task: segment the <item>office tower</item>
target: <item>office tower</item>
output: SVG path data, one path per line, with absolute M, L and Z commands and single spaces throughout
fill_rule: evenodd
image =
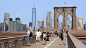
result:
M 16 22 L 21 23 L 21 14 L 16 14 L 16 18 L 15 21 L 18 21 Z
M 32 22 L 29 22 L 29 27 L 32 27 Z
M 21 14 L 16 14 L 16 18 L 20 18 L 21 20 Z
M 77 30 L 78 30 L 82 31 L 84 27 L 82 26 L 84 26 L 83 23 L 83 18 L 82 17 L 78 17 L 76 20 L 78 21 L 76 22 Z
M 12 17 L 11 19 L 10 17 L 9 21 L 13 21 Z
M 4 13 L 4 22 L 9 21 L 10 14 L 8 13 Z
M 18 30 L 19 32 L 23 31 L 23 24 L 19 23 L 18 26 Z
M 36 21 L 36 8 L 32 8 L 32 25 L 33 31 L 35 31 Z
M 26 31 L 27 29 L 27 25 L 25 24 L 23 24 L 23 31 Z
M 30 31 L 33 31 L 32 27 L 28 27 L 29 32 Z
M 35 31 L 37 31 L 37 26 L 35 26 Z
M 42 21 L 42 30 L 44 30 L 44 21 Z
M 42 22 L 41 20 L 38 24 L 38 29 L 42 28 Z
M 84 29 L 86 32 L 86 22 L 84 25 Z
M 10 21 L 9 24 L 8 30 L 13 32 L 17 32 L 18 31 L 18 27 L 19 23 L 15 21 Z
M 16 18 L 15 21 L 19 23 L 21 23 L 21 22 L 20 18 Z
M 44 21 L 40 21 L 39 23 L 38 21 L 38 29 L 40 30 L 44 30 Z
M 51 19 L 53 19 L 51 18 L 52 16 L 51 16 L 51 12 L 47 12 L 47 16 L 46 16 L 46 27 L 47 27 L 47 29 L 52 29 L 52 20 Z M 50 23 L 51 22 L 51 23 Z M 50 24 L 50 25 L 49 24 Z M 48 25 L 49 25 L 49 26 Z M 47 26 L 48 26 L 48 27 Z
M 7 25 L 4 21 L 4 23 L 0 23 L 0 32 L 4 32 L 5 31 L 6 33 L 7 29 Z

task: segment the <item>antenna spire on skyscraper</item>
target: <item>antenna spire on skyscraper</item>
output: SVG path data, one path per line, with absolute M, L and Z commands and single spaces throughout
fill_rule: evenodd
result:
M 34 9 L 35 7 L 35 0 L 34 2 Z

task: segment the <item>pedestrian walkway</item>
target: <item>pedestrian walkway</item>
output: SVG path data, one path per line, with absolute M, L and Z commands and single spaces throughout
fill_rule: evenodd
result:
M 50 37 L 50 41 L 46 41 L 46 45 L 42 45 L 43 43 L 41 40 L 39 45 L 36 45 L 35 43 L 31 44 L 31 46 L 28 47 L 26 46 L 20 48 L 67 48 L 67 43 L 66 43 L 67 41 L 66 37 L 64 37 L 64 42 L 66 43 L 66 45 L 63 45 L 64 44 L 60 45 L 60 42 L 61 42 L 59 37 Z M 64 35 L 65 36 L 65 35 Z

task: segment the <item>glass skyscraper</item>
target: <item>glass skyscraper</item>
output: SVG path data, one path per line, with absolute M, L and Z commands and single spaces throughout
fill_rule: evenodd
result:
M 10 14 L 8 13 L 4 13 L 4 22 L 9 21 Z
M 46 16 L 46 27 L 47 27 L 47 29 L 52 29 L 52 22 L 51 19 L 53 19 L 51 18 L 52 16 L 51 16 L 51 12 L 47 12 L 47 16 Z M 51 21 L 51 24 L 50 21 Z M 50 26 L 49 23 L 50 23 Z M 49 25 L 49 26 L 48 25 Z M 48 27 L 47 26 L 48 26 Z
M 35 31 L 36 21 L 36 8 L 32 8 L 32 25 L 33 31 Z

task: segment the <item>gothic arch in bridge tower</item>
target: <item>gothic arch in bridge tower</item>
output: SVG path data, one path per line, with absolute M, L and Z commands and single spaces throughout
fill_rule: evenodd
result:
M 55 29 L 58 29 L 58 18 L 60 14 L 63 16 L 63 24 L 62 28 L 65 29 L 66 29 L 66 19 L 69 13 L 71 15 L 72 19 L 72 29 L 75 30 L 76 30 L 76 8 L 78 8 L 74 6 L 72 7 L 54 7 L 54 23 Z

